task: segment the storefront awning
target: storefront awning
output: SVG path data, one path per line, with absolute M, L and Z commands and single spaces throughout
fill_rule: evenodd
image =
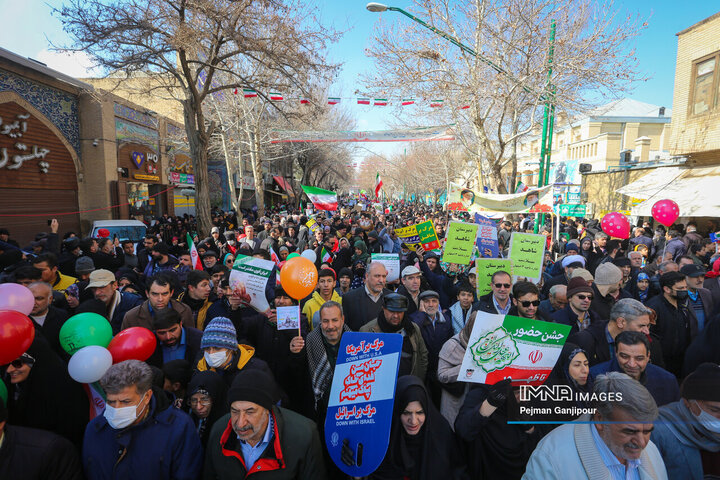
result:
M 280 176 L 273 176 L 274 181 L 286 192 L 294 197 L 294 193 L 291 185 L 286 180 L 286 179 Z
M 617 192 L 646 200 L 631 209 L 631 214 L 638 216 L 652 216 L 651 210 L 654 203 L 663 199 L 671 199 L 680 206 L 680 217 L 720 217 L 720 197 L 717 193 L 718 185 L 720 185 L 720 167 L 681 168 L 672 167 L 670 168 L 659 168 L 652 172 L 653 178 L 645 180 L 650 174 L 616 191 Z M 637 190 L 640 186 L 644 186 L 646 191 L 640 195 Z

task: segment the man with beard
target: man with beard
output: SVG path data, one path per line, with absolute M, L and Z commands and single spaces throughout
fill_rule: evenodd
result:
M 105 306 L 105 317 L 110 322 L 114 335 L 120 332 L 122 322 L 127 312 L 143 303 L 141 297 L 131 293 L 118 291 L 118 284 L 113 273 L 107 270 L 101 269 L 93 271 L 90 275 L 89 282 L 86 289 L 91 291 L 95 299 L 101 301 Z
M 535 284 L 525 281 L 520 281 L 513 286 L 512 297 L 513 306 L 510 310 L 508 314 L 524 318 L 552 322 L 552 318 L 540 309 L 539 290 Z
M 160 368 L 165 364 L 174 360 L 186 360 L 192 363 L 199 356 L 201 351 L 200 346 L 203 334 L 200 330 L 190 327 L 182 327 L 180 315 L 174 309 L 167 309 L 160 312 L 153 317 L 153 331 L 157 339 L 156 349 L 146 363 Z

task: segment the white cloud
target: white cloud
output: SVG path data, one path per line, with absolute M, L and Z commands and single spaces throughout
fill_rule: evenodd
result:
M 33 58 L 45 64 L 49 67 L 67 75 L 77 78 L 86 78 L 96 76 L 96 69 L 89 55 L 84 52 L 60 51 L 51 51 L 47 49 L 43 49 Z

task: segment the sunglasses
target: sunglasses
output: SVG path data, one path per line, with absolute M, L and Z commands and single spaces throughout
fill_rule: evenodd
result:
M 27 354 L 23 354 L 22 356 L 16 359 L 8 364 L 12 366 L 17 369 L 22 368 L 26 364 L 31 367 L 35 364 L 35 359 L 31 356 Z
M 502 288 L 509 289 L 511 286 L 511 284 L 503 283 L 495 283 L 494 286 L 499 289 Z
M 540 301 L 539 300 L 536 300 L 532 301 L 520 301 L 520 303 L 524 308 L 528 308 L 531 305 L 536 307 L 540 305 Z
M 577 295 L 580 300 L 593 300 L 593 296 L 591 295 Z

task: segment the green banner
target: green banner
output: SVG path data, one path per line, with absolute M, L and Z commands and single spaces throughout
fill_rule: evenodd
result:
M 484 258 L 477 258 L 476 263 L 477 295 L 482 296 L 491 292 L 491 279 L 494 273 L 498 271 L 504 271 L 512 275 L 513 273 L 512 263 L 510 259 Z
M 443 262 L 466 265 L 470 262 L 474 247 L 479 225 L 474 223 L 450 222 L 444 247 L 442 258 Z
M 557 206 L 559 216 L 560 215 L 563 216 L 584 217 L 586 214 L 586 205 L 582 204 L 561 204 Z
M 544 257 L 546 237 L 543 235 L 514 232 L 511 235 L 509 256 L 512 261 L 514 270 L 513 274 L 515 279 L 522 277 L 534 282 L 538 282 L 542 274 L 542 264 Z

